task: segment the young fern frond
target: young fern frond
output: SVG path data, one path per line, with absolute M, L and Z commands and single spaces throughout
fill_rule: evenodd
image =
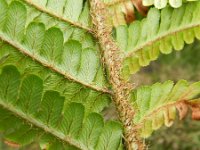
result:
M 129 75 L 134 73 L 138 71 L 141 66 L 147 66 L 152 61 L 158 59 L 159 53 L 170 54 L 173 49 L 178 50 L 182 50 L 185 43 L 190 44 L 194 42 L 195 37 L 200 39 L 200 2 L 195 2 L 191 3 L 188 3 L 177 9 L 174 9 L 170 7 L 167 7 L 161 10 L 161 11 L 153 7 L 148 13 L 148 17 L 140 21 L 136 21 L 128 26 L 120 26 L 116 28 L 116 40 L 119 44 L 124 53 L 124 59 L 122 71 L 122 76 L 125 78 L 129 78 Z
M 132 92 L 132 95 L 130 99 L 132 106 L 137 110 L 133 121 L 134 121 L 137 129 L 140 130 L 140 136 L 147 138 L 152 134 L 153 130 L 157 130 L 163 125 L 170 127 L 173 123 L 175 119 L 177 110 L 181 119 L 183 119 L 187 113 L 189 108 L 191 108 L 193 112 L 193 119 L 200 119 L 200 116 L 198 115 L 200 112 L 200 99 L 200 81 L 192 84 L 188 84 L 188 82 L 184 80 L 180 80 L 175 84 L 171 81 L 167 81 L 163 83 L 156 83 L 151 86 L 143 86 Z M 193 100 L 196 99 L 196 101 Z

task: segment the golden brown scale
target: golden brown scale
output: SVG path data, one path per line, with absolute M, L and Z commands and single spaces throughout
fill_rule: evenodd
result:
M 126 146 L 128 150 L 143 150 L 144 146 L 140 139 L 138 138 L 136 130 L 135 131 L 133 121 L 134 112 L 128 99 L 129 99 L 129 93 L 131 89 L 131 85 L 123 80 L 120 76 L 120 72 L 122 65 L 122 56 L 121 52 L 119 48 L 115 42 L 112 37 L 112 26 L 107 25 L 107 14 L 108 16 L 107 10 L 104 4 L 98 0 L 92 0 L 90 1 L 91 7 L 91 12 L 92 20 L 97 39 L 98 39 L 102 50 L 103 49 L 105 62 L 109 70 L 110 82 L 112 86 L 113 94 L 113 100 L 118 111 L 119 115 L 119 117 L 124 127 L 124 134 L 125 138 Z
M 130 23 L 134 21 L 135 20 L 136 20 L 135 14 L 136 12 L 135 7 L 139 13 L 143 16 L 146 16 L 148 11 L 148 7 L 143 6 L 142 1 L 143 0 L 116 0 L 114 1 L 106 4 L 107 7 L 111 7 L 116 5 L 120 5 L 121 8 L 125 18 L 126 22 L 126 23 Z M 119 25 L 121 25 L 120 23 Z
M 133 5 L 132 7 L 132 3 L 128 2 L 123 2 L 123 4 L 124 10 L 123 8 L 124 12 L 123 10 L 124 13 L 126 22 L 129 23 L 133 22 L 136 18 L 135 15 L 135 11 Z
M 143 6 L 142 1 L 143 0 L 131 0 L 133 4 L 139 12 L 141 14 L 144 16 L 146 16 L 146 15 L 148 11 L 148 7 Z
M 4 143 L 9 146 L 13 148 L 19 148 L 21 146 L 19 144 L 12 141 L 5 140 Z
M 143 0 L 131 0 L 132 3 L 140 14 L 143 16 L 146 16 L 148 11 L 148 7 L 143 6 L 142 1 Z M 134 9 L 129 9 L 132 7 L 127 7 L 127 3 L 125 2 L 123 2 L 126 9 L 127 10 L 125 16 L 126 16 L 125 19 L 126 17 L 126 22 L 129 23 L 134 22 L 132 21 L 136 20 Z

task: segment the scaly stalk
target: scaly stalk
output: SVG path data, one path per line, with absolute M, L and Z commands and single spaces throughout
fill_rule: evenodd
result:
M 92 21 L 94 26 L 94 30 L 96 34 L 96 36 L 99 41 L 99 42 L 104 54 L 104 59 L 109 71 L 109 75 L 110 83 L 111 83 L 114 95 L 113 94 L 113 99 L 119 115 L 119 118 L 123 125 L 124 129 L 124 136 L 126 144 L 127 149 L 130 150 L 138 150 L 144 149 L 144 145 L 142 143 L 140 138 L 139 140 L 137 136 L 137 132 L 134 128 L 133 120 L 134 112 L 133 107 L 132 109 L 131 105 L 128 100 L 129 96 L 130 87 L 130 83 L 125 82 L 124 80 L 120 78 L 120 72 L 122 65 L 122 56 L 119 48 L 116 44 L 112 37 L 112 27 L 108 25 L 107 26 L 106 17 L 108 15 L 105 6 L 105 4 L 99 0 L 91 0 L 90 3 L 91 7 L 91 11 Z

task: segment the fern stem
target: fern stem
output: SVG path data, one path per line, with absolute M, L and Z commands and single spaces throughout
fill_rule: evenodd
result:
M 100 45 L 104 52 L 104 56 L 105 62 L 108 67 L 110 75 L 110 82 L 113 88 L 113 94 L 114 92 L 113 99 L 115 104 L 119 115 L 119 118 L 122 123 L 124 127 L 124 135 L 127 149 L 130 150 L 144 149 L 144 146 L 140 139 L 136 136 L 137 132 L 134 128 L 133 120 L 134 112 L 128 100 L 128 98 L 129 92 L 131 88 L 129 83 L 124 82 L 120 77 L 120 72 L 122 65 L 122 56 L 121 52 L 119 48 L 114 41 L 111 35 L 112 27 L 108 26 L 106 22 L 106 18 L 107 12 L 105 8 L 105 4 L 101 2 L 98 0 L 91 0 L 90 3 L 91 7 L 91 11 L 92 21 L 94 25 L 94 29 L 96 33 L 96 36 L 99 41 Z

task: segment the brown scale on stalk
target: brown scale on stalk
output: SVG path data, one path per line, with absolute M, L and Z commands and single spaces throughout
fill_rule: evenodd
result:
M 103 51 L 103 56 L 107 67 L 109 72 L 109 80 L 112 86 L 112 90 L 113 92 L 112 97 L 118 112 L 119 118 L 122 123 L 124 127 L 124 139 L 128 150 L 140 150 L 144 149 L 144 145 L 141 140 L 137 135 L 138 134 L 136 130 L 135 131 L 133 121 L 134 113 L 135 113 L 130 103 L 129 102 L 129 93 L 132 88 L 132 84 L 125 82 L 122 78 L 121 80 L 120 74 L 122 66 L 122 55 L 121 51 L 115 42 L 112 36 L 112 26 L 110 26 L 107 22 L 108 13 L 107 10 L 107 6 L 99 0 L 92 0 L 90 1 L 91 9 L 91 13 L 92 21 L 94 26 L 94 30 L 96 34 L 96 38 L 97 38 Z
M 143 0 L 115 0 L 115 1 L 108 3 L 106 3 L 106 7 L 112 7 L 116 5 L 120 5 L 121 8 L 123 13 L 124 13 L 124 18 L 125 16 L 126 23 L 130 23 L 134 21 L 135 20 L 136 20 L 135 12 L 136 13 L 135 7 L 139 13 L 143 16 L 146 16 L 148 11 L 148 7 L 143 6 L 142 1 Z

